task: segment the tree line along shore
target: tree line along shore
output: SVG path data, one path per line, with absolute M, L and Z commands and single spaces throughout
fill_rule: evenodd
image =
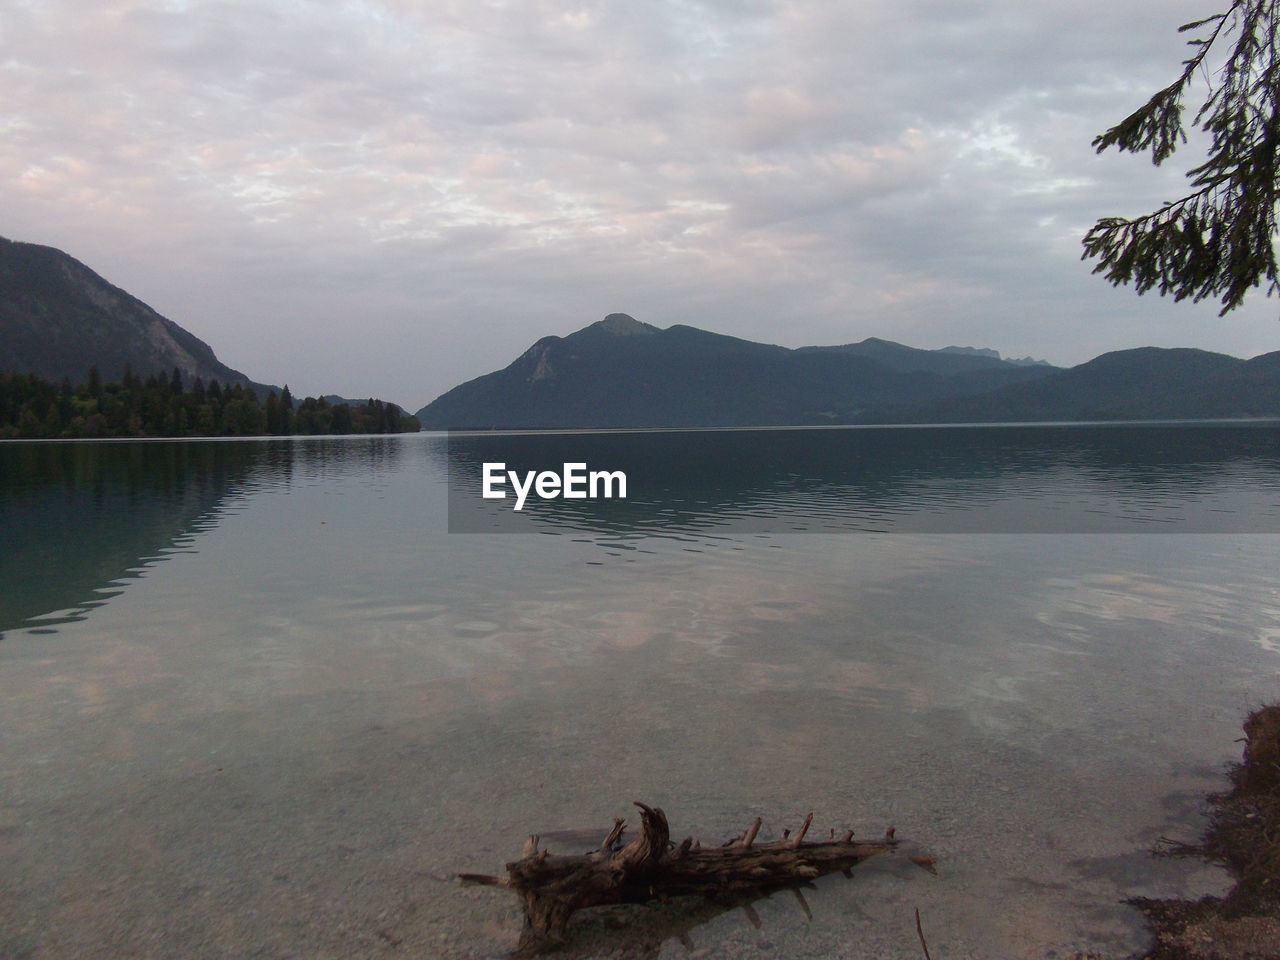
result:
M 294 400 L 287 385 L 278 393 L 270 388 L 262 398 L 252 386 L 241 384 L 221 385 L 217 379 L 196 379 L 187 387 L 179 368 L 168 375 L 150 375 L 144 380 L 126 369 L 119 382 L 104 382 L 95 368 L 91 368 L 85 382 L 75 386 L 66 377 L 59 384 L 30 374 L 0 372 L 0 439 L 51 439 L 375 434 L 417 432 L 420 423 L 397 405 L 374 398 L 358 403 L 334 403 L 323 397 Z

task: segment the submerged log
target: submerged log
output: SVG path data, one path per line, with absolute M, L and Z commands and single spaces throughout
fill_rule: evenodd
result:
M 525 920 L 517 952 L 526 956 L 562 941 L 569 918 L 578 910 L 594 906 L 647 902 L 685 896 L 728 897 L 806 883 L 826 873 L 846 869 L 872 856 L 895 849 L 897 843 L 892 826 L 881 840 L 854 840 L 852 830 L 825 840 L 804 841 L 813 819 L 810 813 L 796 833 L 777 841 L 756 843 L 761 822 L 758 817 L 737 837 L 720 846 L 703 846 L 689 837 L 677 844 L 671 842 L 667 818 L 663 810 L 637 802 L 641 815 L 641 833 L 625 844 L 620 843 L 626 824 L 620 818 L 593 852 L 577 855 L 555 855 L 539 847 L 539 836 L 530 836 L 520 859 L 506 864 L 506 876 L 459 874 L 463 882 L 510 888 L 522 898 Z

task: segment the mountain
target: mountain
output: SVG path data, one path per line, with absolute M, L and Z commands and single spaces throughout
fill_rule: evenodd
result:
M 740 426 L 847 423 L 874 408 L 969 395 L 1046 376 L 1057 368 L 1020 366 L 993 358 L 920 350 L 878 339 L 837 347 L 808 347 L 795 350 L 731 337 L 683 325 L 662 329 L 622 314 L 613 314 L 568 336 L 542 338 L 506 368 L 457 386 L 416 413 L 424 429 L 472 428 L 497 429 Z
M 138 377 L 170 373 L 177 366 L 189 384 L 195 378 L 216 379 L 226 384 L 249 384 L 265 393 L 270 385 L 254 384 L 246 375 L 221 363 L 207 344 L 62 251 L 53 248 L 0 238 L 0 370 L 33 374 L 56 381 L 65 377 L 78 384 L 86 380 L 90 366 L 97 366 L 104 381 L 120 380 L 127 364 Z
M 1187 391 L 1185 402 L 1194 405 L 1200 416 L 1213 417 L 1248 416 L 1253 417 L 1280 417 L 1280 351 L 1274 351 L 1234 365 Z
M 888 406 L 863 413 L 861 422 L 917 423 L 1151 419 L 1183 419 L 1280 416 L 1280 351 L 1246 360 L 1196 349 L 1146 347 L 1107 353 L 1074 368 L 1053 371 L 1032 382 L 1008 385 L 978 395 Z

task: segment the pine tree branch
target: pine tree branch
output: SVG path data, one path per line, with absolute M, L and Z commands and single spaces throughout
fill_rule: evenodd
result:
M 1098 258 L 1095 269 L 1114 285 L 1132 283 L 1139 294 L 1155 288 L 1176 300 L 1218 298 L 1223 305 L 1221 315 L 1239 306 L 1249 291 L 1268 281 L 1267 294 L 1280 293 L 1275 250 L 1276 206 L 1280 198 L 1280 22 L 1275 0 L 1235 0 L 1225 12 L 1182 26 L 1182 32 L 1214 24 L 1209 36 L 1189 41 L 1197 53 L 1184 62 L 1181 75 L 1128 117 L 1092 141 L 1098 153 L 1112 146 L 1131 152 L 1151 151 L 1153 163 L 1160 165 L 1187 138 L 1182 116 L 1182 98 L 1195 72 L 1205 69 L 1206 59 L 1214 45 L 1232 33 L 1236 38 L 1215 80 L 1206 76 L 1210 89 L 1193 122 L 1212 138 L 1205 161 L 1186 173 L 1195 190 L 1178 200 L 1166 202 L 1153 212 L 1133 218 L 1101 217 L 1083 238 L 1083 259 Z

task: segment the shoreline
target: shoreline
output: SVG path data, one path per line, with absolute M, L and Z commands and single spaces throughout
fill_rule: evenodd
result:
M 1199 844 L 1176 846 L 1170 855 L 1198 857 L 1226 868 L 1234 883 L 1223 897 L 1205 897 L 1198 900 L 1135 898 L 1129 902 L 1147 917 L 1154 943 L 1139 955 L 1144 960 L 1239 960 L 1280 957 L 1280 702 L 1255 709 L 1245 720 L 1243 759 L 1229 771 L 1231 791 L 1210 796 L 1210 823 Z

